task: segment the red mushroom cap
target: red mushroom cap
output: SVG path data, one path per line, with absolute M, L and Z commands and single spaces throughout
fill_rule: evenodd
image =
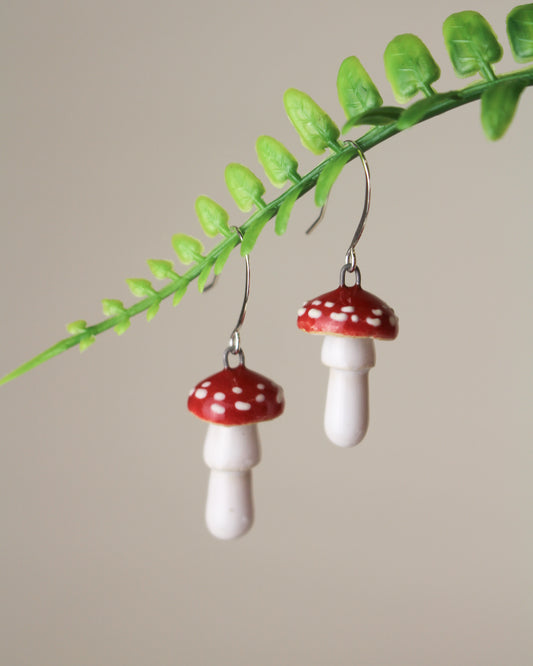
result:
M 190 393 L 188 401 L 188 408 L 195 416 L 210 422 L 228 426 L 243 425 L 274 419 L 284 411 L 284 397 L 283 390 L 280 386 L 264 376 L 248 369 L 243 364 L 234 368 L 229 367 L 199 382 Z
M 354 337 L 367 337 L 392 340 L 398 335 L 398 319 L 393 310 L 385 302 L 357 285 L 351 286 L 341 286 L 334 290 L 319 296 L 303 305 L 298 312 L 297 324 L 300 329 L 312 333 Z

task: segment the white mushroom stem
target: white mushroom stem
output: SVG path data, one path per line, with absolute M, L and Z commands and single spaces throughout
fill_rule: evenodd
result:
M 341 447 L 353 447 L 362 440 L 367 430 L 369 410 L 368 405 L 368 372 L 375 364 L 375 346 L 372 338 L 363 338 L 326 335 L 322 346 L 321 361 L 330 368 L 324 420 L 325 433 L 333 443 Z
M 204 461 L 211 470 L 209 481 L 205 516 L 208 529 L 216 537 L 222 539 L 234 539 L 246 533 L 252 525 L 254 516 L 252 490 L 252 481 L 251 468 L 259 463 L 261 454 L 257 427 L 256 423 L 238 426 L 227 426 L 210 423 L 204 445 Z

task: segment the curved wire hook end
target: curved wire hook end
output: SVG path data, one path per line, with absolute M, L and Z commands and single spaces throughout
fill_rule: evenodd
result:
M 319 213 L 317 217 L 305 232 L 306 234 L 307 235 L 311 233 L 320 222 L 321 222 L 325 215 L 327 205 L 329 198 L 329 192 L 325 203 L 321 208 Z

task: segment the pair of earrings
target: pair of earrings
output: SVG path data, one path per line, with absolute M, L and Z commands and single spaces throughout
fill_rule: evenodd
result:
M 250 288 L 250 259 L 246 256 L 246 275 L 244 299 L 239 319 L 231 335 L 229 346 L 224 350 L 223 370 L 200 381 L 189 393 L 188 409 L 196 416 L 209 422 L 204 448 L 204 460 L 210 471 L 205 516 L 208 529 L 218 539 L 233 539 L 245 534 L 253 524 L 252 468 L 260 462 L 261 453 L 257 423 L 279 417 L 285 408 L 283 389 L 269 378 L 247 369 L 240 339 L 240 330 L 244 321 Z M 340 447 L 353 447 L 362 440 L 368 427 L 368 372 L 375 364 L 374 339 L 394 339 L 398 332 L 398 320 L 392 308 L 379 298 L 361 288 L 361 273 L 356 263 L 355 247 L 363 231 L 370 205 L 370 175 L 366 157 L 355 142 L 351 142 L 357 150 L 365 172 L 365 201 L 362 215 L 341 269 L 339 287 L 304 303 L 298 312 L 297 326 L 306 332 L 324 335 L 321 358 L 323 363 L 330 368 L 324 422 L 326 436 Z M 351 287 L 346 284 L 346 273 L 353 273 L 356 281 Z M 325 211 L 325 205 L 308 233 L 321 221 Z M 230 355 L 238 357 L 238 366 L 232 367 L 229 362 Z M 243 234 L 235 228 L 241 239 Z

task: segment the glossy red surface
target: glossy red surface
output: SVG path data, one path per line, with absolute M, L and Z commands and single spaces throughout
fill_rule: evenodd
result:
M 196 416 L 207 421 L 224 425 L 243 425 L 273 419 L 279 416 L 284 411 L 284 399 L 283 390 L 280 386 L 264 376 L 248 369 L 243 364 L 235 368 L 227 368 L 200 381 L 191 392 L 188 401 L 188 409 Z
M 305 303 L 299 311 L 297 322 L 298 327 L 306 332 L 354 337 L 369 337 L 379 339 L 394 339 L 398 333 L 398 320 L 393 309 L 376 296 L 364 290 L 358 285 L 352 286 L 341 286 L 334 290 L 321 295 Z

